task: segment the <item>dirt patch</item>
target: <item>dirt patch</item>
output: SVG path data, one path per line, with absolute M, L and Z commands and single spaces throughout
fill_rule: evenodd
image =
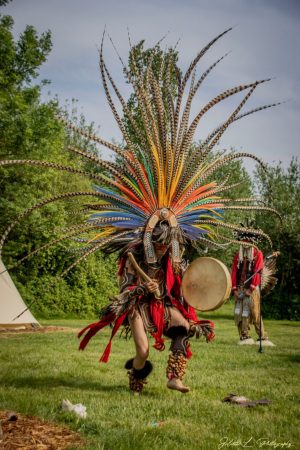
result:
M 80 449 L 84 448 L 85 442 L 79 434 L 65 427 L 46 422 L 36 417 L 30 417 L 20 414 L 13 413 L 6 411 L 0 411 L 0 449 L 7 450 L 62 450 L 67 449 L 71 446 Z
M 9 327 L 11 328 L 5 328 L 4 326 L 2 329 L 0 325 L 0 337 L 3 335 L 13 334 L 20 333 L 40 333 L 55 332 L 60 331 L 67 332 L 76 331 L 72 328 L 68 327 L 53 326 L 31 327 L 20 326 L 20 327 L 16 326 L 15 328 Z

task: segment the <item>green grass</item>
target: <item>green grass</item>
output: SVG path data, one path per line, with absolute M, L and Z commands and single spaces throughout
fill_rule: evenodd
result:
M 284 321 L 266 321 L 265 326 L 272 341 L 276 344 L 276 348 L 266 348 L 263 354 L 259 354 L 256 346 L 237 346 L 237 334 L 231 315 L 232 307 L 228 304 L 216 313 L 206 314 L 215 321 L 217 337 L 214 342 L 207 344 L 202 340 L 191 340 L 193 354 L 185 381 L 193 390 L 185 395 L 166 389 L 165 368 L 168 352 L 161 353 L 151 348 L 150 358 L 155 366 L 142 395 L 138 397 L 129 395 L 126 372 L 123 368 L 124 362 L 134 354 L 133 341 L 115 338 L 109 364 L 100 364 L 98 360 L 108 340 L 109 330 L 105 330 L 95 337 L 84 352 L 78 352 L 76 329 L 84 326 L 88 321 L 74 320 L 42 321 L 46 325 L 56 325 L 73 327 L 69 332 L 18 334 L 0 338 L 0 409 L 7 409 L 65 424 L 78 431 L 91 442 L 85 449 L 152 449 L 208 449 L 217 450 L 226 437 L 234 441 L 222 448 L 241 448 L 249 438 L 248 448 L 275 448 L 271 441 L 280 444 L 291 442 L 293 449 L 300 448 L 299 421 L 299 397 L 300 323 Z M 271 405 L 252 408 L 243 408 L 220 402 L 229 392 L 235 392 L 253 399 L 267 398 L 273 401 Z M 83 403 L 87 408 L 88 419 L 78 419 L 71 414 L 62 413 L 60 409 L 61 400 L 66 398 L 73 403 Z M 264 445 L 263 439 L 270 440 L 269 445 Z

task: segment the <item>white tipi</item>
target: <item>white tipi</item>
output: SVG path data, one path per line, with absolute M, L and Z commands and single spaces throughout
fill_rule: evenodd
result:
M 20 313 L 26 309 L 26 305 L 22 299 L 8 272 L 3 272 L 6 270 L 4 264 L 0 259 L 0 328 L 7 328 L 34 327 L 39 326 L 38 322 L 33 316 L 29 310 L 28 310 L 23 314 L 19 318 L 15 319 Z

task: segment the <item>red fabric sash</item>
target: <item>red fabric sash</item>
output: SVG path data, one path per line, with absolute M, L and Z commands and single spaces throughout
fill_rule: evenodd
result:
M 107 363 L 109 359 L 110 354 L 112 345 L 112 340 L 118 330 L 119 329 L 128 313 L 129 312 L 125 312 L 117 319 L 113 328 L 110 339 L 107 345 L 105 350 L 100 359 L 100 363 L 101 362 Z
M 84 350 L 87 345 L 92 337 L 101 330 L 101 329 L 115 321 L 114 327 L 113 328 L 110 339 L 100 359 L 100 363 L 101 362 L 107 363 L 109 359 L 110 354 L 112 345 L 112 340 L 118 330 L 124 321 L 126 316 L 127 316 L 128 312 L 124 312 L 116 321 L 115 320 L 115 314 L 112 313 L 108 315 L 101 320 L 97 322 L 91 324 L 86 327 L 77 334 L 79 338 L 88 330 L 89 330 L 84 337 L 80 343 L 79 350 Z
M 88 330 L 89 330 L 80 343 L 79 348 L 79 350 L 84 350 L 87 345 L 92 337 L 103 328 L 113 322 L 116 316 L 112 313 L 105 317 L 100 321 L 93 323 L 89 325 L 83 329 L 78 333 L 78 338 L 79 338 Z
M 157 331 L 154 333 L 152 333 L 152 335 L 155 339 L 155 343 L 153 346 L 156 350 L 163 351 L 165 347 L 164 343 L 164 339 L 162 337 L 164 326 L 164 306 L 162 301 L 154 298 L 155 299 L 151 299 L 150 307 L 150 311 L 152 319 Z

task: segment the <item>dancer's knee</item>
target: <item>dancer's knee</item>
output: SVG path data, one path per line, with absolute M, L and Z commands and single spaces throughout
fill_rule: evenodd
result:
M 136 350 L 137 354 L 138 357 L 143 360 L 147 360 L 147 359 L 149 355 L 149 346 L 147 345 L 139 345 L 141 346 L 137 346 Z

